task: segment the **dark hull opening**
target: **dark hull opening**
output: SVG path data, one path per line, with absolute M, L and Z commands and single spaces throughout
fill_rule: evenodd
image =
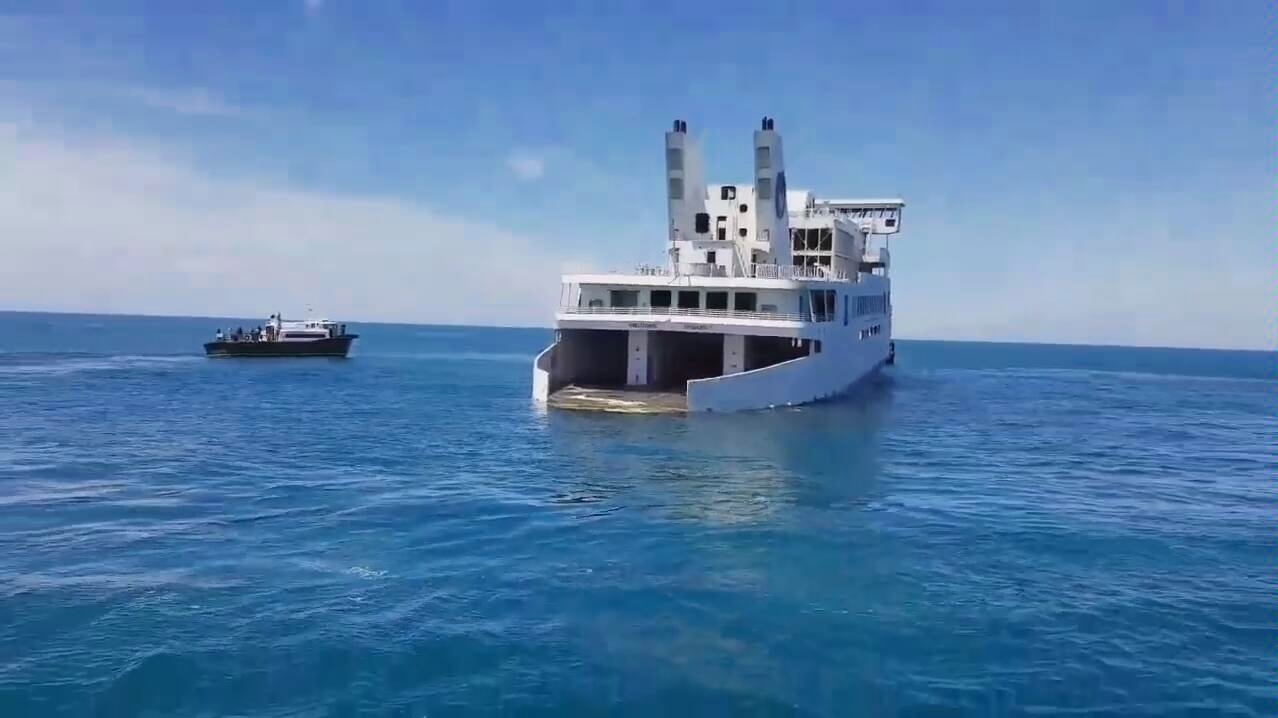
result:
M 720 376 L 723 370 L 724 335 L 720 334 L 711 334 L 657 331 L 651 333 L 649 349 L 649 384 L 654 388 L 665 390 L 686 391 L 686 384 L 689 380 Z
M 720 334 L 651 331 L 648 335 L 647 382 L 640 387 L 627 384 L 628 352 L 628 330 L 561 329 L 557 351 L 554 381 L 555 389 L 571 386 L 600 389 L 653 390 L 660 392 L 685 392 L 688 380 L 719 376 L 723 369 L 724 337 Z
M 238 357 L 261 358 L 296 357 L 346 357 L 353 341 L 358 335 L 349 334 L 341 336 L 315 340 L 290 342 L 286 341 L 235 342 L 217 341 L 204 344 L 207 357 Z
M 745 370 L 749 371 L 766 367 L 808 355 L 810 352 L 808 340 L 798 340 L 786 337 L 762 336 L 746 336 L 745 341 Z
M 557 361 L 559 365 L 560 385 L 575 384 L 581 386 L 604 387 L 622 387 L 626 384 L 627 350 L 627 331 L 574 329 L 563 331 Z

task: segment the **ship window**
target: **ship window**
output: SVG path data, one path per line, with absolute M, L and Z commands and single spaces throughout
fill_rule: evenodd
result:
M 744 213 L 748 212 L 748 204 L 744 203 L 741 203 L 738 208 L 740 213 Z
M 667 164 L 669 170 L 683 171 L 683 149 L 677 148 L 667 148 Z
M 700 308 L 700 291 L 692 291 L 680 290 L 677 299 L 679 308 Z
M 636 290 L 610 290 L 610 306 L 627 308 L 638 306 L 638 298 L 639 292 Z
M 755 163 L 757 169 L 766 169 L 770 168 L 770 146 L 761 146 L 756 148 Z
M 588 301 L 588 306 L 593 308 L 598 307 L 603 307 L 603 301 L 600 299 L 592 299 Z
M 843 296 L 843 325 L 847 326 L 849 322 L 848 309 L 849 311 L 849 297 L 846 293 Z
M 716 255 L 716 251 L 706 251 L 706 263 L 711 264 L 715 264 L 717 256 Z
M 822 349 L 822 344 L 821 340 L 815 340 L 813 343 L 813 349 L 814 349 L 813 353 L 821 353 Z
M 736 198 L 736 186 L 721 186 L 721 200 L 732 200 Z
M 728 308 L 728 292 L 724 291 L 710 291 L 706 293 L 706 309 L 725 310 Z
M 768 177 L 758 178 L 757 199 L 761 201 L 768 201 L 772 199 L 772 179 Z
M 747 236 L 748 232 L 747 228 L 743 227 L 738 229 L 738 233 L 740 237 L 744 237 L 743 238 Z
M 734 295 L 734 309 L 740 311 L 755 311 L 757 304 L 757 295 L 753 292 L 736 292 Z
M 704 212 L 695 214 L 695 225 L 694 229 L 697 234 L 705 234 L 709 232 L 710 220 L 710 215 Z
M 652 307 L 671 307 L 671 290 L 652 290 L 650 296 L 650 303 Z
M 885 227 L 895 227 L 897 219 L 893 218 L 885 219 Z
M 775 304 L 762 304 L 759 311 L 766 313 L 777 313 L 777 308 Z
M 669 179 L 668 190 L 669 198 L 673 200 L 682 200 L 684 195 L 684 186 L 682 178 L 673 177 Z
M 814 318 L 815 321 L 833 321 L 835 309 L 835 296 L 836 292 L 833 290 L 813 290 L 812 303 Z

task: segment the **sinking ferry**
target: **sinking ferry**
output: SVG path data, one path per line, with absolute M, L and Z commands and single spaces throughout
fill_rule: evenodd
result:
M 723 412 L 792 406 L 837 396 L 894 361 L 889 239 L 900 231 L 904 202 L 899 199 L 822 199 L 810 192 L 787 189 L 782 140 L 772 119 L 765 117 L 752 135 L 754 177 L 747 183 L 705 185 L 699 152 L 685 122 L 677 120 L 665 135 L 666 185 L 669 225 L 664 242 L 666 262 L 625 273 L 564 275 L 560 303 L 555 314 L 555 341 L 534 359 L 533 399 L 552 408 L 640 412 Z

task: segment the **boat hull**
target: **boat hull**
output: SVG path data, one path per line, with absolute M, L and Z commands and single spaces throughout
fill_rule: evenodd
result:
M 359 335 L 349 334 L 340 336 L 310 341 L 262 341 L 256 342 L 244 341 L 238 342 L 216 341 L 203 344 L 207 356 L 213 358 L 232 357 L 255 358 L 314 357 L 347 358 L 353 340 Z
M 843 340 L 827 334 L 823 351 L 760 368 L 686 381 L 681 410 L 688 412 L 732 412 L 795 406 L 839 397 L 874 375 L 894 358 L 894 345 L 884 336 L 862 338 L 850 332 Z M 580 358 L 564 354 L 562 342 L 556 342 L 540 354 L 534 362 L 533 397 L 537 402 L 558 408 L 612 410 L 653 404 L 640 386 L 612 387 L 611 391 L 574 386 L 573 367 L 583 363 Z

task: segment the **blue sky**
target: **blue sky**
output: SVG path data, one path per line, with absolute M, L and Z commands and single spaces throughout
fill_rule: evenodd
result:
M 911 337 L 1272 348 L 1274 338 L 1272 13 L 1264 2 L 818 3 L 555 2 L 552 10 L 529 3 L 247 0 L 204 4 L 137 2 L 0 4 L 0 197 L 0 239 L 12 261 L 0 264 L 0 308 L 249 315 L 309 303 L 351 319 L 544 325 L 550 321 L 562 268 L 620 268 L 661 257 L 664 221 L 661 133 L 678 116 L 703 140 L 711 182 L 750 176 L 750 130 L 767 113 L 784 136 L 790 184 L 826 195 L 903 196 L 908 202 L 903 233 L 893 244 L 896 334 Z

